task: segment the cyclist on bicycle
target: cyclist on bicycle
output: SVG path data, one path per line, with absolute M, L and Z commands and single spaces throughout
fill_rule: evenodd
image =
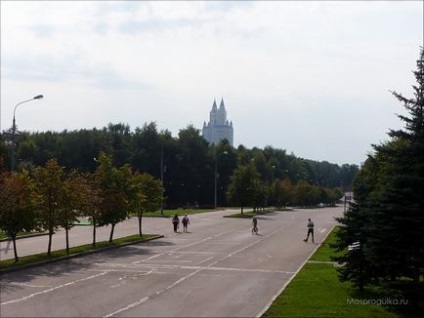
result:
M 258 232 L 257 224 L 258 222 L 256 216 L 253 216 L 252 221 L 253 228 L 252 229 L 252 234 L 255 233 L 257 234 Z

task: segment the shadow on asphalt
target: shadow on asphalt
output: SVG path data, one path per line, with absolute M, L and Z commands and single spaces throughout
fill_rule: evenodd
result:
M 153 240 L 143 243 L 143 245 L 154 246 L 172 246 L 176 244 L 173 242 L 167 241 L 162 239 L 160 240 Z
M 120 246 L 97 251 L 93 253 L 83 254 L 60 260 L 52 260 L 44 264 L 31 266 L 7 273 L 1 273 L 1 282 L 2 288 L 6 288 L 12 290 L 18 290 L 22 288 L 29 282 L 35 283 L 39 277 L 44 278 L 59 276 L 74 272 L 82 272 L 94 269 L 99 270 L 96 263 L 114 262 L 119 263 L 121 258 L 135 258 L 139 255 L 147 255 L 155 253 L 152 250 L 143 248 L 143 245 L 156 246 L 171 246 L 176 244 L 168 241 L 153 240 L 148 242 L 137 243 L 132 245 Z M 39 287 L 45 288 L 44 285 Z

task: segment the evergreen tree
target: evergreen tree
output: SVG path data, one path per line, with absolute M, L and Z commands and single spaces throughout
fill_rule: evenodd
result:
M 350 204 L 348 209 L 342 217 L 335 219 L 343 225 L 336 233 L 337 241 L 331 246 L 339 252 L 345 252 L 338 256 L 332 259 L 342 265 L 338 269 L 340 281 L 351 281 L 355 286 L 361 290 L 370 283 L 375 275 L 375 270 L 371 265 L 365 254 L 368 244 L 368 239 L 369 233 L 368 228 L 370 207 L 367 206 L 369 203 L 368 199 L 371 192 L 375 190 L 378 170 L 377 164 L 374 158 L 370 156 L 365 162 L 361 170 L 355 179 L 353 187 L 354 199 Z
M 424 239 L 422 233 L 424 226 L 424 118 L 423 114 L 424 100 L 424 84 L 423 52 L 422 48 L 415 73 L 417 84 L 413 86 L 414 97 L 409 99 L 393 91 L 394 96 L 403 103 L 409 115 L 397 115 L 407 125 L 402 130 L 390 130 L 389 135 L 392 139 L 382 145 L 373 145 L 376 154 L 369 158 L 355 181 L 354 196 L 356 203 L 339 221 L 345 225 L 338 237 L 338 248 L 341 249 L 356 241 L 360 242 L 360 253 L 351 253 L 344 256 L 345 267 L 341 271 L 341 278 L 354 281 L 360 287 L 371 281 L 405 294 L 412 304 L 422 304 L 424 293 L 424 285 L 421 277 L 424 266 Z
M 379 205 L 374 214 L 373 235 L 369 249 L 372 261 L 391 282 L 395 281 L 398 287 L 400 282 L 407 291 L 414 290 L 413 294 L 418 295 L 417 290 L 423 296 L 423 284 L 420 280 L 420 271 L 424 266 L 424 239 L 422 233 L 424 225 L 424 107 L 424 53 L 422 48 L 417 63 L 417 69 L 414 73 L 417 84 L 413 86 L 414 97 L 409 99 L 395 92 L 392 94 L 403 103 L 410 116 L 397 115 L 405 124 L 405 129 L 399 130 L 390 130 L 389 135 L 392 139 L 389 143 L 373 146 L 381 159 L 384 169 L 384 173 L 380 175 L 381 188 L 377 196 Z

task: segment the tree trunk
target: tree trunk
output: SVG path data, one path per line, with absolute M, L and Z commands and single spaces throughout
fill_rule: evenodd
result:
M 51 254 L 51 249 L 52 241 L 53 231 L 51 230 L 49 230 L 49 238 L 48 247 L 47 256 L 50 256 Z
M 16 235 L 11 237 L 12 238 L 13 246 L 14 250 L 15 262 L 18 262 L 19 260 L 17 252 L 16 239 Z
M 66 237 L 66 251 L 68 255 L 69 253 L 69 229 L 67 228 L 65 229 L 66 233 L 65 231 Z
M 111 230 L 110 234 L 109 243 L 112 243 L 114 230 L 115 224 L 116 223 L 112 223 Z
M 142 217 L 140 214 L 138 217 L 139 229 L 139 234 L 141 238 L 142 236 Z
M 243 216 L 243 206 L 241 206 L 241 213 Z
M 95 247 L 96 245 L 96 224 L 93 218 L 93 239 L 92 246 Z

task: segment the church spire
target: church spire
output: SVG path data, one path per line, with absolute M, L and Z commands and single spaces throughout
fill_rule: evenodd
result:
M 218 144 L 221 140 L 226 139 L 232 147 L 233 143 L 233 132 L 234 130 L 233 123 L 227 120 L 227 113 L 224 102 L 223 98 L 222 96 L 220 103 L 219 109 L 218 109 L 215 97 L 214 99 L 212 108 L 209 114 L 209 123 L 204 122 L 202 130 L 202 135 L 209 143 L 214 144 Z
M 225 109 L 225 107 L 224 102 L 222 97 L 220 105 L 220 109 Z
M 212 108 L 212 111 L 217 110 L 217 107 L 215 97 L 214 100 Z

